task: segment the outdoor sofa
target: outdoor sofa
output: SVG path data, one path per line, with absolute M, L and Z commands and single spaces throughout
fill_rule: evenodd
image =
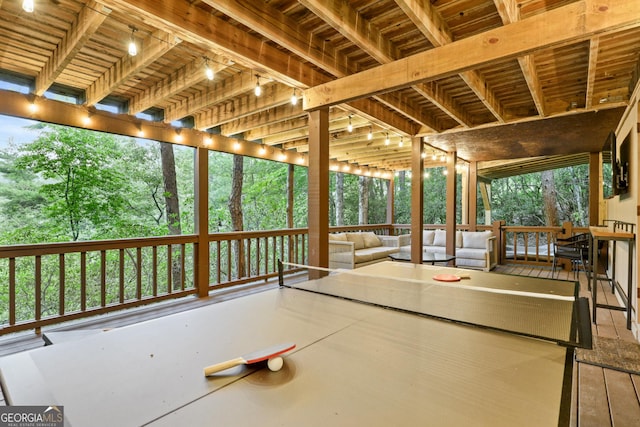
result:
M 409 244 L 410 235 L 396 236 L 377 235 L 372 232 L 348 232 L 344 233 L 331 233 L 329 236 L 329 268 L 335 268 L 352 269 L 363 266 L 386 260 L 390 254 L 399 252 L 401 246 Z
M 496 238 L 492 231 L 456 231 L 455 266 L 460 267 L 479 269 L 485 271 L 489 271 L 497 265 L 497 257 Z M 423 253 L 446 253 L 446 230 L 423 230 Z M 411 252 L 410 242 L 400 246 L 400 252 Z

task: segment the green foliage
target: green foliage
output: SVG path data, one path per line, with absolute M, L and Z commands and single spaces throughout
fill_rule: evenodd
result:
M 492 220 L 504 220 L 508 224 L 531 226 L 552 225 L 545 222 L 541 177 L 540 172 L 495 180 L 492 183 Z M 589 208 L 589 187 L 588 164 L 553 170 L 553 175 L 558 198 L 557 202 L 558 218 L 559 223 L 570 220 L 576 226 L 581 227 L 588 226 L 589 222 L 588 214 Z

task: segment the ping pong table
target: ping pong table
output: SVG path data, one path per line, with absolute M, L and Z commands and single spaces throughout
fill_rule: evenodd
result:
M 67 426 L 200 425 L 367 426 L 414 425 L 556 426 L 569 424 L 570 415 L 574 348 L 590 343 L 590 320 L 577 295 L 577 283 L 387 261 L 355 270 L 323 273 L 324 277 L 295 283 L 259 293 L 58 344 L 0 358 L 0 381 L 9 405 L 62 405 Z M 284 356 L 284 367 L 276 373 L 262 365 L 237 367 L 209 377 L 203 375 L 203 367 L 281 342 L 296 342 L 296 348 Z M 469 275 L 456 283 L 439 283 L 432 278 L 441 273 Z

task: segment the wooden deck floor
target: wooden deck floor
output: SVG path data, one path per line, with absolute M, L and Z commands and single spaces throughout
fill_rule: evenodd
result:
M 572 426 L 581 427 L 613 427 L 640 426 L 640 375 L 635 375 L 582 363 L 574 363 L 574 381 Z M 205 299 L 191 298 L 163 303 L 155 306 L 124 311 L 66 325 L 59 325 L 48 330 L 61 330 L 121 327 L 146 320 L 215 303 L 277 286 L 274 282 L 246 286 L 240 289 L 220 291 Z M 603 337 L 620 339 L 635 342 L 632 333 L 626 329 L 626 322 L 622 311 L 598 309 L 598 324 L 592 326 L 593 335 Z M 44 345 L 41 336 L 31 333 L 25 333 L 7 337 L 0 338 L 0 356 L 35 348 Z M 500 265 L 493 271 L 498 273 L 545 277 L 551 277 L 551 269 L 520 265 Z M 600 283 L 599 301 L 605 301 L 610 304 L 618 304 L 612 297 L 610 289 L 603 289 Z M 580 272 L 581 296 L 590 298 L 585 275 Z M 562 271 L 558 278 L 566 280 L 573 280 L 573 273 Z M 4 399 L 0 392 L 0 405 L 5 405 Z

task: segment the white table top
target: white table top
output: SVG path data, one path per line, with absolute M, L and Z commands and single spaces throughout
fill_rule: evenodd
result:
M 218 425 L 353 426 L 426 425 L 557 426 L 568 405 L 564 375 L 571 370 L 572 350 L 543 341 L 436 320 L 293 289 L 283 288 L 269 291 L 50 346 L 0 359 L 0 376 L 10 404 L 63 405 L 68 426 L 183 425 Z M 241 366 L 205 379 L 203 367 L 281 342 L 295 342 L 298 347 L 286 355 L 284 368 L 278 372 Z

